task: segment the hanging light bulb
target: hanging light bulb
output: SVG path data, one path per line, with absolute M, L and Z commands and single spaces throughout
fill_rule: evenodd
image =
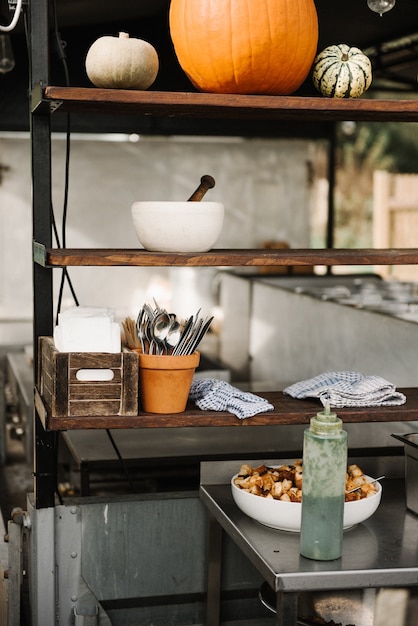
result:
M 9 72 L 13 69 L 15 65 L 15 61 L 11 41 L 9 34 L 0 34 L 0 74 L 3 74 Z
M 375 12 L 380 14 L 381 17 L 383 13 L 390 11 L 394 6 L 397 0 L 367 0 L 367 4 L 370 9 Z

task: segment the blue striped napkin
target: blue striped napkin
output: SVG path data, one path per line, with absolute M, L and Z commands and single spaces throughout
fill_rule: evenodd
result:
M 361 373 L 350 371 L 343 371 L 339 372 L 327 372 L 306 380 L 295 383 L 284 389 L 283 393 L 298 399 L 312 397 L 320 399 L 324 406 L 327 400 L 333 407 L 390 406 L 403 405 L 406 401 L 406 397 L 403 393 L 396 391 L 396 386 L 379 376 L 375 375 L 366 376 Z
M 262 412 L 273 410 L 274 406 L 265 399 L 251 393 L 242 391 L 234 387 L 225 381 L 213 379 L 194 379 L 192 383 L 189 398 L 195 402 L 198 407 L 203 410 L 223 411 L 227 411 L 234 414 L 241 419 L 250 417 Z

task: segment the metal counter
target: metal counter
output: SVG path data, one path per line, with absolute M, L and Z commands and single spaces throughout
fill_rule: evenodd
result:
M 297 625 L 298 593 L 310 591 L 418 586 L 418 517 L 405 509 L 404 482 L 398 479 L 388 479 L 384 480 L 382 502 L 376 513 L 365 522 L 344 532 L 343 556 L 338 560 L 326 562 L 313 561 L 302 557 L 299 552 L 299 534 L 275 530 L 265 527 L 246 516 L 234 503 L 229 482 L 217 482 L 216 475 L 221 463 L 202 463 L 200 496 L 209 514 L 209 526 L 208 603 L 207 626 L 218 626 L 221 582 L 222 548 L 222 529 L 231 538 L 252 563 L 268 584 L 276 593 L 277 626 Z M 237 462 L 233 466 L 223 463 L 221 472 L 230 477 L 236 472 Z

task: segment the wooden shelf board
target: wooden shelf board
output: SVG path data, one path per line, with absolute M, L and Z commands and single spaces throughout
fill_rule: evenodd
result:
M 35 403 L 36 409 L 45 429 L 49 431 L 79 430 L 86 429 L 106 429 L 196 427 L 218 427 L 231 426 L 242 427 L 308 424 L 311 417 L 321 410 L 322 406 L 319 400 L 296 400 L 284 394 L 280 391 L 272 392 L 256 392 L 260 396 L 265 398 L 274 405 L 274 410 L 241 420 L 229 412 L 221 412 L 203 411 L 192 405 L 188 406 L 185 412 L 174 415 L 146 414 L 142 413 L 134 417 L 110 416 L 51 417 L 48 412 L 38 391 L 35 389 Z M 405 405 L 394 407 L 378 407 L 350 408 L 338 409 L 338 413 L 344 423 L 385 422 L 400 421 L 413 421 L 418 419 L 418 388 L 400 389 L 406 395 L 407 401 Z
M 262 249 L 215 249 L 202 253 L 167 253 L 151 252 L 139 249 L 53 249 L 34 242 L 34 260 L 41 265 L 52 267 L 77 266 L 184 266 L 222 266 L 226 267 L 239 266 L 274 266 L 353 265 L 405 265 L 418 263 L 418 249 L 292 249 L 288 250 Z
M 64 112 L 89 113 L 147 115 L 157 117 L 233 118 L 250 119 L 263 119 L 296 121 L 302 119 L 306 121 L 392 121 L 413 122 L 418 121 L 418 102 L 414 100 L 386 100 L 365 98 L 353 99 L 326 98 L 320 97 L 240 95 L 185 92 L 164 92 L 70 87 L 47 86 L 32 93 L 32 111 L 45 107 L 50 111 L 60 110 Z
M 87 114 L 118 114 L 163 117 L 238 119 L 259 119 L 283 121 L 317 121 L 328 122 L 349 120 L 418 122 L 418 100 L 332 99 L 320 97 L 270 96 L 118 90 L 48 86 L 43 88 L 39 87 L 32 92 L 32 112 L 43 114 L 57 111 Z M 55 249 L 34 242 L 34 262 L 47 267 L 83 266 L 217 266 L 222 267 L 269 266 L 358 265 L 405 265 L 418 263 L 418 249 L 386 250 L 365 249 L 299 250 L 231 250 L 215 249 L 205 253 L 187 254 L 170 254 L 150 252 L 138 249 Z M 274 404 L 275 410 L 241 421 L 231 414 L 202 411 L 190 406 L 184 413 L 172 416 L 144 414 L 133 417 L 112 416 L 51 418 L 39 395 L 35 393 L 37 410 L 46 430 L 60 430 L 94 428 L 144 428 L 198 426 L 251 426 L 281 424 L 305 424 L 321 405 L 316 401 L 296 401 L 278 392 L 267 392 L 263 395 Z M 414 420 L 418 418 L 418 389 L 406 390 L 408 401 L 403 407 L 384 407 L 369 409 L 344 409 L 339 412 L 346 422 Z

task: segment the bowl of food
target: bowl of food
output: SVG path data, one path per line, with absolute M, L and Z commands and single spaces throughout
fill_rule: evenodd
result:
M 232 477 L 231 482 L 232 495 L 235 502 L 242 512 L 264 525 L 276 529 L 294 532 L 299 532 L 301 524 L 302 472 L 302 464 L 300 460 L 291 465 L 282 465 L 275 467 L 268 467 L 264 465 L 254 468 L 246 464 L 241 466 L 240 471 Z M 380 504 L 382 492 L 382 486 L 372 478 L 364 474 L 357 465 L 350 465 L 347 470 L 346 495 L 343 524 L 345 530 L 366 520 L 374 514 Z
M 131 211 L 133 223 L 137 237 L 145 249 L 150 251 L 191 253 L 208 251 L 214 246 L 218 239 L 222 229 L 224 217 L 224 205 L 219 202 L 203 201 L 199 202 L 181 201 L 138 201 L 133 204 Z

